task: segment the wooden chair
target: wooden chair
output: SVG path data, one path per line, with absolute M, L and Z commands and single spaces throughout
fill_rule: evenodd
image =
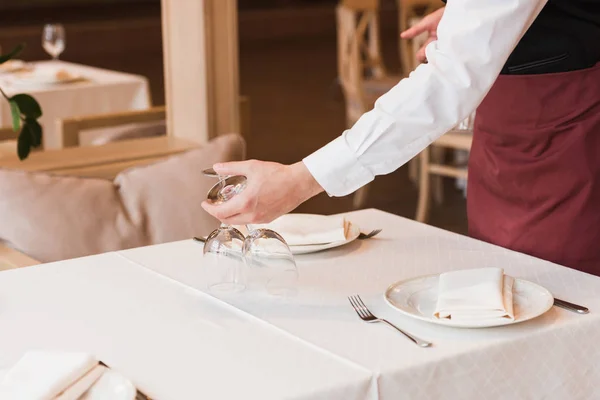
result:
M 417 22 L 424 16 L 444 6 L 443 2 L 439 0 L 397 0 L 398 4 L 399 28 L 399 32 L 403 32 Z M 422 44 L 424 37 L 412 39 L 399 39 L 400 61 L 403 75 L 406 76 L 413 70 L 416 64 L 415 53 L 413 50 L 415 46 L 414 42 L 415 40 Z M 419 45 L 417 49 L 421 47 Z
M 446 153 L 448 149 L 457 150 L 470 151 L 473 133 L 471 126 L 467 129 L 454 129 L 448 132 L 434 142 L 417 157 L 418 161 L 418 168 L 408 172 L 418 174 L 418 188 L 419 192 L 416 216 L 416 220 L 420 222 L 427 222 L 429 214 L 432 196 L 437 204 L 443 203 L 443 177 L 450 177 L 459 179 L 467 179 L 467 173 L 466 166 L 445 164 Z M 425 38 L 425 36 L 411 42 L 413 55 L 420 48 Z
M 468 172 L 465 166 L 444 164 L 445 150 L 449 149 L 458 150 L 470 151 L 472 142 L 472 131 L 466 130 L 452 130 L 441 137 L 419 154 L 419 192 L 416 216 L 416 220 L 420 222 L 427 222 L 429 214 L 432 195 L 432 176 L 439 178 L 444 177 L 467 179 Z M 438 202 L 443 201 L 441 179 L 437 180 L 438 186 L 434 189 L 438 191 Z M 435 155 L 432 155 L 434 150 L 443 150 Z
M 382 61 L 379 41 L 378 0 L 344 0 L 336 7 L 338 51 L 338 74 L 345 99 L 347 127 L 352 127 L 362 115 L 373 108 L 375 101 L 399 82 L 401 76 L 392 76 L 388 74 Z M 361 208 L 365 203 L 369 187 L 365 186 L 357 191 L 354 196 L 353 205 L 355 209 Z

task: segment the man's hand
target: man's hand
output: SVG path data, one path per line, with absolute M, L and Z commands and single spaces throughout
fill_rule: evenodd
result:
M 257 223 L 268 223 L 282 215 L 294 210 L 300 204 L 323 191 L 321 187 L 316 181 L 302 162 L 287 166 L 276 163 L 251 160 L 247 161 L 217 164 L 212 167 L 220 176 L 241 175 L 246 176 L 248 180 L 246 188 L 240 193 L 227 202 L 217 205 L 211 204 L 207 201 L 203 202 L 202 206 L 205 210 L 223 223 L 233 225 L 239 225 Z
M 424 32 L 428 32 L 428 37 L 423 46 L 417 51 L 416 56 L 417 61 L 421 62 L 426 62 L 425 47 L 431 42 L 437 39 L 437 28 L 444 12 L 445 7 L 442 7 L 423 18 L 421 21 L 412 27 L 401 33 L 401 39 L 412 39 Z

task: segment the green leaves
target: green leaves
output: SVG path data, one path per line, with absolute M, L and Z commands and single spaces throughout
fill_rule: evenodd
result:
M 12 126 L 15 133 L 21 129 L 17 143 L 17 152 L 20 160 L 26 159 L 30 153 L 32 147 L 37 147 L 41 145 L 42 137 L 42 128 L 37 119 L 42 116 L 42 111 L 38 102 L 31 96 L 27 94 L 17 94 L 9 98 L 4 91 L 0 88 L 0 92 L 10 104 L 12 119 Z M 6 62 L 19 54 L 25 46 L 22 43 L 6 55 L 0 55 L 0 64 Z
M 11 52 L 5 55 L 0 55 L 0 64 L 1 64 L 13 58 L 19 54 L 20 54 L 23 49 L 25 48 L 25 44 L 20 44 L 14 48 Z
M 24 123 L 21 135 L 25 135 L 29 136 L 30 143 L 33 147 L 37 147 L 41 145 L 42 133 L 42 128 L 36 119 L 31 119 L 27 118 Z
M 9 100 L 10 107 L 11 109 L 12 119 L 12 123 L 13 131 L 17 132 L 20 128 L 20 125 L 21 121 L 19 108 L 17 103 L 13 101 Z
M 23 121 L 21 132 L 18 138 L 17 148 L 18 156 L 22 160 L 28 157 L 32 147 L 37 147 L 41 145 L 42 132 L 42 128 L 37 119 L 42 116 L 42 111 L 40 105 L 32 96 L 25 94 L 18 94 L 8 99 L 11 109 L 13 124 L 13 130 L 18 131 L 21 127 L 21 121 Z
M 17 94 L 9 99 L 11 106 L 13 102 L 16 103 L 21 114 L 28 118 L 37 119 L 42 116 L 42 112 L 41 108 L 39 104 L 32 96 L 25 94 Z
M 17 152 L 20 160 L 23 160 L 27 158 L 30 152 L 32 147 L 31 136 L 25 132 L 21 132 L 21 133 L 18 138 L 17 145 Z
M 18 138 L 17 145 L 17 150 L 20 160 L 26 159 L 30 153 L 32 147 L 38 147 L 41 143 L 42 132 L 42 128 L 38 122 L 34 119 L 25 119 L 22 130 Z

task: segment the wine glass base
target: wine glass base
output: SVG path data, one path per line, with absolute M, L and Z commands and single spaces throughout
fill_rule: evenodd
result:
M 241 292 L 245 290 L 245 285 L 241 284 L 228 282 L 223 282 L 225 283 L 220 283 L 209 285 L 209 290 L 216 292 L 223 293 L 237 292 Z

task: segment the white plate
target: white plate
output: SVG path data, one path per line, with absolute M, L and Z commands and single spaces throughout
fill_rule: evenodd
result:
M 10 73 L 14 72 L 19 71 L 25 68 L 26 64 L 24 61 L 20 60 L 9 60 L 4 63 L 0 65 L 0 73 Z
M 358 226 L 348 221 L 348 230 L 346 235 L 346 239 L 342 241 L 338 241 L 324 244 L 308 245 L 294 246 L 290 246 L 290 249 L 294 255 L 306 254 L 318 252 L 325 250 L 342 246 L 347 244 L 357 239 L 360 234 L 360 230 Z
M 469 323 L 462 323 L 446 319 L 438 319 L 433 316 L 436 306 L 439 275 L 431 275 L 406 280 L 395 283 L 386 290 L 384 296 L 387 303 L 405 315 L 421 320 L 441 325 L 464 328 L 481 328 L 513 324 L 526 321 L 542 315 L 552 307 L 554 299 L 548 290 L 538 285 L 528 281 L 516 278 L 513 287 L 513 301 L 515 318 L 513 322 L 509 319 L 488 320 Z
M 21 72 L 13 74 L 12 83 L 17 86 L 34 87 L 52 86 L 71 83 L 82 80 L 83 76 L 65 71 L 65 75 L 57 75 L 60 70 L 53 68 L 37 68 L 31 71 Z

